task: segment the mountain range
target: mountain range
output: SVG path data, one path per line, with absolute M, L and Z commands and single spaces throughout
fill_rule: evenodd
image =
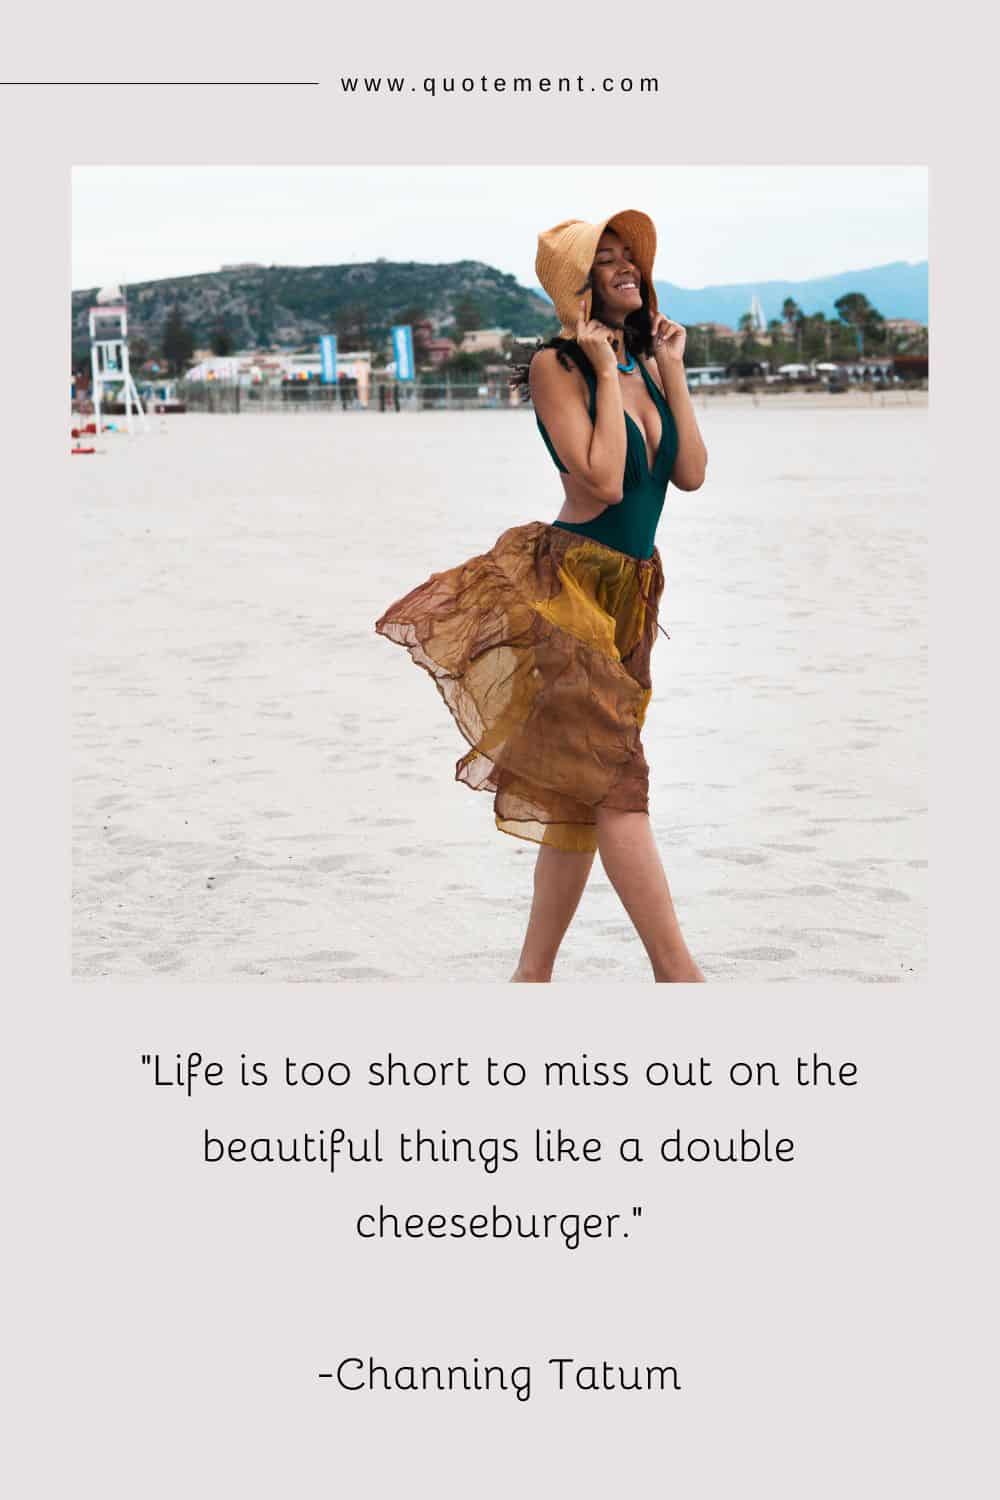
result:
M 545 337 L 556 330 L 551 304 L 541 289 L 521 286 L 514 276 L 477 261 L 436 264 L 381 261 L 308 267 L 241 265 L 198 274 L 132 284 L 127 288 L 130 338 L 143 337 L 151 348 L 158 346 L 168 312 L 177 303 L 198 347 L 206 347 L 220 323 L 238 350 L 314 343 L 321 332 L 349 333 L 358 347 L 386 345 L 392 324 L 423 314 L 438 333 L 452 329 L 463 304 L 472 304 L 479 327 L 505 327 L 524 337 Z M 847 291 L 863 292 L 883 316 L 927 320 L 928 266 L 926 262 L 900 262 L 801 281 L 783 280 L 688 288 L 657 280 L 658 299 L 662 310 L 682 323 L 717 322 L 736 327 L 756 292 L 767 318 L 780 317 L 782 300 L 791 295 L 805 312 L 836 316 L 834 300 Z M 96 297 L 97 287 L 72 291 L 72 337 L 74 357 L 87 354 L 87 310 Z
M 656 280 L 659 305 L 667 315 L 684 324 L 716 322 L 738 327 L 740 317 L 749 310 L 752 296 L 757 293 L 766 319 L 781 318 L 782 303 L 791 296 L 807 314 L 822 312 L 829 318 L 837 318 L 835 301 L 847 292 L 862 292 L 884 318 L 912 318 L 926 325 L 928 318 L 928 262 L 897 261 L 874 267 L 800 280 L 776 280 L 687 288 Z

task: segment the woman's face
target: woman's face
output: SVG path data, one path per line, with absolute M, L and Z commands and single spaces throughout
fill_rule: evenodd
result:
M 606 319 L 615 324 L 623 323 L 626 316 L 640 308 L 642 304 L 641 288 L 642 284 L 641 274 L 632 255 L 632 248 L 627 240 L 623 241 L 613 230 L 607 229 L 601 235 L 591 270 L 594 297 L 592 301 L 598 304 Z

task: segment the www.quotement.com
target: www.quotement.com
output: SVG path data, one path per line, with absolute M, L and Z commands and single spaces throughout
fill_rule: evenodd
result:
M 553 77 L 539 76 L 489 77 L 484 74 L 479 76 L 433 75 L 409 82 L 405 76 L 387 75 L 340 77 L 340 85 L 343 92 L 388 93 L 422 92 L 434 97 L 438 95 L 507 92 L 519 95 L 537 93 L 585 93 L 590 92 L 617 93 L 659 93 L 659 80 L 657 76 L 623 77 L 605 77 L 589 82 L 582 75 Z

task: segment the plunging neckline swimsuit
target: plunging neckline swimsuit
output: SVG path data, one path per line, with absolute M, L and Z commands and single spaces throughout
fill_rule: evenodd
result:
M 678 451 L 678 435 L 675 421 L 664 396 L 641 360 L 637 360 L 638 367 L 661 418 L 660 442 L 650 468 L 645 435 L 641 426 L 626 412 L 627 447 L 620 503 L 610 505 L 591 521 L 579 523 L 557 520 L 552 525 L 593 539 L 634 557 L 646 559 L 653 555 L 656 529 L 663 509 L 666 490 Z M 589 364 L 582 371 L 588 384 L 590 419 L 596 421 L 597 376 Z M 547 432 L 536 412 L 536 423 L 550 454 L 561 472 L 569 472 L 561 461 Z

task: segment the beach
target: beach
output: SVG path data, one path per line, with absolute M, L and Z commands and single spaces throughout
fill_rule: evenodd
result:
M 151 416 L 148 434 L 103 434 L 98 454 L 70 460 L 73 521 L 73 975 L 214 980 L 506 980 L 514 968 L 530 901 L 534 845 L 495 831 L 491 799 L 454 782 L 455 762 L 467 749 L 430 679 L 372 628 L 384 608 L 430 574 L 487 549 L 508 526 L 555 517 L 562 487 L 528 410 Z M 651 770 L 651 816 L 687 941 L 710 981 L 910 981 L 926 978 L 926 619 L 928 420 L 926 395 L 891 392 L 884 403 L 857 395 L 695 399 L 710 465 L 701 491 L 669 491 L 657 539 L 667 581 L 643 742 Z M 643 949 L 598 862 L 558 962 L 554 981 L 651 979 Z

